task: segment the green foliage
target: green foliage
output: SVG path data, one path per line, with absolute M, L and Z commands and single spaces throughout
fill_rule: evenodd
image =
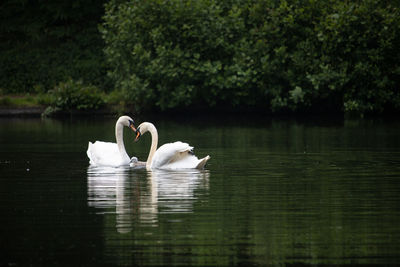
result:
M 173 108 L 181 105 L 200 104 L 205 104 L 213 106 L 218 102 L 236 102 L 241 97 L 246 97 L 249 102 L 253 101 L 248 92 L 241 90 L 244 86 L 251 88 L 255 81 L 250 58 L 235 50 L 236 46 L 245 45 L 237 36 L 244 30 L 244 23 L 236 24 L 241 19 L 239 14 L 232 12 L 226 14 L 228 10 L 216 2 L 210 1 L 135 1 L 119 4 L 113 1 L 106 6 L 108 11 L 104 17 L 105 21 L 102 31 L 106 44 L 105 52 L 112 67 L 110 75 L 116 82 L 116 87 L 122 89 L 127 98 L 142 108 L 155 106 L 162 109 Z
M 336 0 L 284 0 L 280 1 L 262 0 L 229 0 L 225 1 L 207 0 L 110 0 L 105 6 L 105 12 L 99 34 L 98 25 L 104 12 L 104 1 L 84 0 L 71 1 L 7 0 L 0 5 L 0 94 L 36 93 L 42 96 L 60 82 L 71 78 L 96 87 L 111 94 L 108 100 L 119 106 L 133 105 L 135 109 L 149 109 L 164 110 L 185 107 L 253 108 L 276 112 L 323 111 L 366 113 L 380 113 L 386 111 L 400 111 L 400 2 L 366 0 L 353 2 Z M 51 101 L 42 97 L 44 103 Z
M 398 103 L 399 93 L 398 86 L 400 79 L 399 51 L 400 37 L 400 7 L 377 1 L 367 0 L 359 4 L 345 4 L 335 3 L 330 13 L 324 15 L 317 29 L 322 51 L 325 55 L 323 59 L 323 65 L 326 70 L 331 72 L 335 81 L 326 86 L 332 90 L 341 92 L 345 111 L 353 111 L 362 113 L 381 112 L 386 108 L 393 109 Z
M 358 113 L 379 113 L 386 109 L 400 110 L 400 93 L 398 89 L 400 74 L 400 10 L 398 4 L 369 0 L 353 2 L 334 0 L 317 1 L 313 0 L 303 1 L 294 0 L 280 1 L 261 0 L 257 1 L 246 0 L 226 1 L 202 0 L 155 0 L 151 1 L 137 0 L 124 1 L 112 0 L 107 3 L 101 31 L 105 42 L 105 52 L 110 68 L 109 75 L 128 102 L 134 103 L 136 108 L 156 108 L 162 110 L 191 105 L 198 106 L 249 107 L 266 109 L 277 112 L 318 110 L 323 111 L 354 111 Z
M 87 86 L 82 83 L 82 81 L 75 81 L 70 79 L 65 82 L 59 83 L 53 90 L 49 92 L 52 96 L 52 101 L 49 106 L 46 110 L 44 114 L 49 115 L 56 112 L 63 111 L 70 112 L 74 110 L 95 110 L 101 108 L 104 104 L 103 96 L 101 92 L 97 87 L 93 86 Z
M 101 88 L 107 88 L 106 70 L 104 62 L 104 56 L 102 50 L 104 45 L 97 27 L 103 13 L 103 1 L 85 0 L 70 1 L 64 0 L 57 1 L 43 0 L 4 0 L 0 6 L 0 83 L 4 94 L 34 92 L 34 87 L 42 87 L 45 91 L 52 88 L 59 82 L 71 77 L 75 79 L 82 79 L 86 83 L 95 85 Z
M 38 107 L 47 105 L 50 103 L 49 98 L 50 98 L 49 94 L 40 94 L 34 95 L 26 94 L 24 95 L 6 95 L 0 96 L 0 106 L 3 107 L 21 108 L 34 107 Z

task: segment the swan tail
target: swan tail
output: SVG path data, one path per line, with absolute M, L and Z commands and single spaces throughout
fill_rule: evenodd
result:
M 207 156 L 199 160 L 199 163 L 197 164 L 196 169 L 203 169 L 207 162 L 210 158 L 210 157 L 208 154 Z

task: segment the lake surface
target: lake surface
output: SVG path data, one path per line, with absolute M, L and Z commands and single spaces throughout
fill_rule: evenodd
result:
M 128 168 L 95 168 L 89 166 L 86 152 L 88 141 L 102 140 L 115 142 L 114 131 L 115 119 L 46 120 L 32 119 L 0 119 L 0 266 L 282 266 L 299 264 L 308 265 L 354 265 L 377 264 L 394 265 L 400 263 L 400 122 L 379 120 L 326 120 L 320 119 L 296 120 L 231 118 L 218 120 L 207 120 L 194 117 L 190 120 L 167 119 L 154 119 L 153 123 L 157 126 L 161 144 L 178 140 L 187 142 L 195 147 L 195 153 L 199 158 L 210 154 L 211 158 L 203 171 L 150 171 Z M 146 133 L 137 143 L 133 143 L 134 135 L 127 127 L 124 132 L 128 154 L 145 161 L 150 145 L 150 136 Z

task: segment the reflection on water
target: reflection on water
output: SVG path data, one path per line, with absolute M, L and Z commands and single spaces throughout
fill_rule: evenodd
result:
M 208 189 L 208 180 L 209 174 L 207 170 L 202 171 L 194 170 L 177 171 L 163 170 L 154 170 L 148 172 L 148 177 L 151 184 L 153 194 L 157 194 L 158 209 L 160 213 L 177 213 L 192 212 L 193 207 L 193 203 L 196 199 L 194 192 L 196 188 Z
M 189 170 L 185 171 L 171 171 L 157 170 L 151 171 L 137 170 L 129 168 L 95 167 L 90 166 L 87 171 L 88 177 L 88 205 L 95 208 L 98 214 L 116 214 L 116 228 L 119 233 L 127 233 L 131 231 L 133 222 L 136 220 L 143 224 L 148 224 L 156 226 L 158 221 L 158 214 L 167 213 L 189 213 L 193 211 L 193 203 L 196 199 L 195 192 L 196 189 L 208 189 L 208 179 L 209 175 L 208 171 Z
M 146 171 L 142 169 L 120 168 L 89 168 L 86 153 L 88 140 L 114 140 L 115 120 L 63 121 L 15 120 L 0 120 L 0 266 L 282 266 L 299 264 L 305 266 L 399 265 L 400 259 L 400 137 L 400 122 L 376 120 L 344 121 L 299 121 L 283 120 L 241 121 L 236 123 L 203 121 L 177 122 L 172 120 L 159 122 L 160 144 L 175 140 L 189 141 L 195 147 L 197 155 L 211 154 L 212 159 L 203 172 Z M 132 143 L 132 134 L 127 133 L 125 142 L 128 154 L 142 159 L 147 157 L 151 136 L 143 136 L 140 142 Z

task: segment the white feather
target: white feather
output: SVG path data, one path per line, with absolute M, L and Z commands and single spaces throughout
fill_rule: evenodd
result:
M 116 143 L 97 141 L 95 143 L 89 142 L 87 153 L 90 161 L 88 162 L 92 165 L 97 166 L 118 166 L 125 165 L 129 164 L 129 161 L 123 160 L 120 154 L 120 152 Z
M 193 148 L 186 143 L 178 141 L 177 142 L 165 144 L 158 148 L 154 155 L 152 162 L 152 168 L 174 169 L 187 168 L 196 168 L 197 164 L 199 163 L 199 159 L 194 155 L 190 154 Z
M 193 153 L 193 148 L 189 144 L 178 141 L 173 143 L 168 143 L 163 145 L 157 149 L 158 138 L 158 134 L 156 129 L 153 124 L 148 122 L 144 122 L 137 128 L 142 130 L 142 134 L 148 131 L 152 137 L 152 142 L 146 166 L 146 168 L 151 169 L 202 169 L 210 158 L 211 157 L 207 156 L 199 160 Z
M 122 116 L 116 121 L 115 129 L 116 143 L 97 141 L 95 143 L 89 142 L 88 146 L 87 155 L 89 159 L 89 164 L 96 166 L 114 166 L 129 165 L 131 160 L 127 154 L 125 148 L 123 141 L 123 126 L 131 127 L 133 121 L 130 117 L 126 116 Z

